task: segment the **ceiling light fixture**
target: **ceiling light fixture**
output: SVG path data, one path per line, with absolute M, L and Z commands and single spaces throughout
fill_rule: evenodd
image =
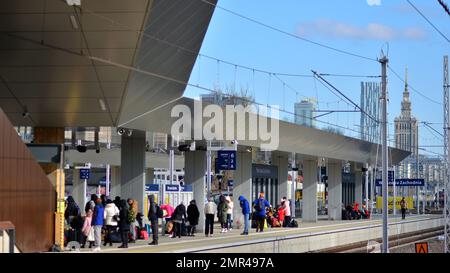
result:
M 78 30 L 79 26 L 78 28 L 78 25 L 77 21 L 74 15 L 70 15 L 70 19 L 73 29 Z
M 81 6 L 81 0 L 66 0 L 66 3 L 70 6 Z
M 99 103 L 102 110 L 105 111 L 107 110 L 106 107 L 105 103 L 103 99 L 99 99 Z

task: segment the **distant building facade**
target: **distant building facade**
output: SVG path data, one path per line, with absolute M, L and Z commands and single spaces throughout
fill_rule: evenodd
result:
M 316 105 L 317 105 L 314 99 L 306 99 L 299 102 L 295 103 L 295 124 L 310 127 L 315 127 L 314 113 L 317 109 L 316 110 Z
M 379 123 L 378 123 L 373 119 L 368 116 L 369 115 L 375 118 L 375 119 L 379 119 L 380 115 L 380 97 L 381 83 L 375 82 L 361 82 L 361 88 L 360 105 L 365 113 L 361 113 L 360 123 L 361 133 L 360 139 L 374 143 L 379 143 L 380 131 Z M 368 115 L 364 114 L 367 113 Z
M 416 157 L 418 154 L 418 120 L 412 116 L 411 111 L 411 103 L 409 99 L 408 80 L 406 71 L 405 84 L 405 89 L 403 93 L 403 99 L 401 105 L 401 115 L 395 118 L 395 144 L 396 148 L 407 151 L 411 152 L 412 157 Z

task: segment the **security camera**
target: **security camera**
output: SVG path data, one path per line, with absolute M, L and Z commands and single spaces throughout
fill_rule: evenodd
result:
M 196 149 L 196 142 L 194 141 L 190 144 L 189 149 L 191 151 L 195 151 Z
M 77 151 L 81 153 L 85 153 L 87 151 L 87 147 L 82 145 L 78 145 L 77 147 Z
M 117 130 L 117 134 L 121 136 L 122 135 L 126 132 L 125 128 L 118 128 Z
M 22 114 L 23 118 L 28 118 L 30 115 L 30 113 L 26 111 L 27 112 L 23 112 Z
M 233 140 L 232 139 L 231 144 L 234 145 L 234 150 L 237 151 L 238 145 L 238 141 L 237 140 Z
M 96 153 L 99 154 L 100 152 L 100 148 L 97 147 L 96 149 Z

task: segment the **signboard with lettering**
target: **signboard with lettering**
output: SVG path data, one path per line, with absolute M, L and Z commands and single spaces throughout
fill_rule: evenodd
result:
M 180 191 L 180 186 L 173 184 L 175 185 L 166 184 L 165 187 L 165 191 L 168 192 L 176 192 Z M 186 186 L 181 186 L 181 190 L 183 192 L 191 192 L 193 188 L 192 185 L 184 185 Z M 156 186 L 158 186 L 157 184 Z M 158 189 L 159 191 L 159 188 Z
M 424 186 L 424 179 L 395 179 L 395 184 L 397 187 L 400 186 Z M 381 188 L 382 184 L 381 179 L 376 179 L 376 186 L 380 186 Z M 391 186 L 393 186 L 393 181 L 389 181 L 388 185 Z
M 89 179 L 90 177 L 90 169 L 80 169 L 80 179 Z
M 159 192 L 159 185 L 157 184 L 146 184 L 145 187 L 145 191 L 150 191 Z
M 219 150 L 217 156 L 217 163 L 216 168 L 219 170 L 236 170 L 236 151 L 228 150 Z
M 234 180 L 228 180 L 228 185 L 229 187 L 233 187 L 234 183 Z
M 252 164 L 252 177 L 257 178 L 278 178 L 278 170 L 277 166 L 268 165 L 256 164 Z

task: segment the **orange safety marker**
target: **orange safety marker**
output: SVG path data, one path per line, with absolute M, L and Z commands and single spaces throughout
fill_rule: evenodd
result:
M 428 243 L 424 242 L 422 243 L 416 243 L 415 246 L 416 253 L 428 253 Z

